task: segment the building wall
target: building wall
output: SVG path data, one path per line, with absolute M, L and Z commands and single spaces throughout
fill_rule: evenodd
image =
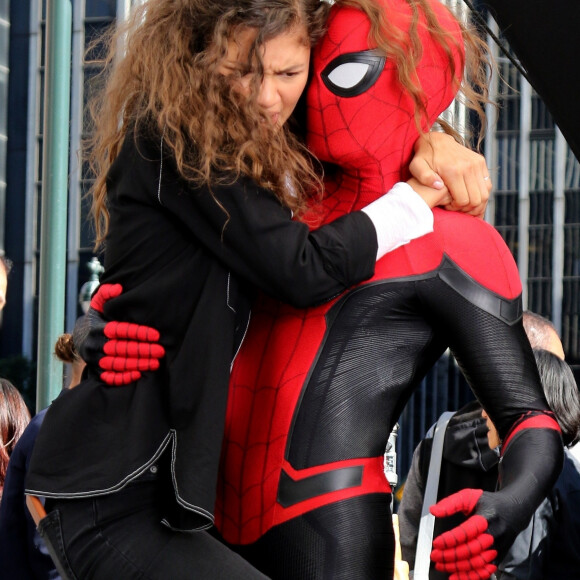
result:
M 509 83 L 496 80 L 494 87 L 497 102 L 502 106 L 496 126 L 491 128 L 492 140 L 488 158 L 494 181 L 494 193 L 488 216 L 504 237 L 517 261 L 524 286 L 524 303 L 526 308 L 539 313 L 552 320 L 561 334 L 568 361 L 579 375 L 580 359 L 578 318 L 580 306 L 579 282 L 580 268 L 580 165 L 568 147 L 543 103 L 507 59 L 497 54 L 500 70 Z
M 36 358 L 37 303 L 42 171 L 42 152 L 45 14 L 46 2 L 42 0 L 12 2 L 10 40 L 12 46 L 8 108 L 8 178 L 5 212 L 0 213 L 0 233 L 3 226 L 6 231 L 2 247 L 14 262 L 14 269 L 9 282 L 8 302 L 0 335 L 0 359 L 21 354 L 32 359 Z M 84 65 L 83 58 L 87 44 L 114 21 L 117 11 L 124 13 L 129 3 L 125 0 L 72 0 L 72 28 L 70 143 L 68 215 L 66 313 L 65 330 L 70 330 L 81 311 L 78 302 L 79 287 L 91 276 L 87 264 L 92 256 L 92 236 L 88 214 L 88 205 L 81 196 L 86 190 L 87 180 L 78 161 L 78 153 L 84 133 L 83 109 L 86 97 L 85 84 L 95 72 L 94 67 Z M 0 106 L 0 114 L 7 109 Z
M 3 233 L 0 239 L 0 247 L 14 262 L 13 270 L 10 276 L 7 297 L 7 305 L 2 314 L 2 326 L 0 330 L 0 358 L 20 353 L 22 351 L 23 305 L 24 299 L 23 272 L 25 237 L 27 218 L 25 210 L 26 203 L 27 159 L 27 129 L 32 120 L 28 117 L 28 89 L 30 70 L 29 48 L 31 43 L 29 2 L 6 2 L 2 0 L 3 7 L 8 7 L 9 35 L 9 43 L 1 48 L 4 52 L 1 58 L 8 62 L 9 78 L 7 99 L 0 100 L 0 115 L 6 119 L 7 144 L 5 162 L 5 174 L 0 178 L 6 185 L 0 216 L 0 229 Z
M 10 4 L 9 0 L 0 0 L 0 103 L 7 103 L 8 95 L 9 61 L 10 16 L 9 11 Z M 0 216 L 5 214 L 6 174 L 7 146 L 7 116 L 8 112 L 7 107 L 0 106 Z M 0 250 L 2 250 L 4 245 L 4 225 L 0 219 Z

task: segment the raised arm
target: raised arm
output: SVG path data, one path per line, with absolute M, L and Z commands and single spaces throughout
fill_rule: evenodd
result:
M 484 157 L 457 142 L 452 136 L 439 132 L 431 132 L 420 137 L 415 144 L 415 155 L 410 165 L 411 174 L 421 185 L 444 191 L 448 194 L 441 202 L 433 204 L 430 199 L 423 198 L 432 207 L 437 204 L 449 210 L 465 212 L 478 217 L 483 217 L 492 187 L 489 171 Z M 416 191 L 423 196 L 422 192 L 415 187 Z

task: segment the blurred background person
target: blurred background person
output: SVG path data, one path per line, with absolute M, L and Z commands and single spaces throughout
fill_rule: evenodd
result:
M 0 378 L 0 497 L 1 499 L 4 486 L 8 463 L 17 442 L 23 433 L 30 420 L 30 414 L 25 402 L 17 388 L 7 379 Z
M 55 566 L 26 506 L 24 491 L 24 481 L 35 440 L 45 415 L 46 408 L 34 416 L 24 431 L 15 447 L 9 462 L 5 480 L 5 489 L 0 506 L 0 577 L 12 580 L 55 580 L 60 578 Z M 70 381 L 69 388 L 76 386 L 80 380 L 85 364 L 77 352 L 71 334 L 62 334 L 57 340 L 55 346 L 55 356 L 64 363 L 70 364 Z
M 12 262 L 5 256 L 0 254 L 0 310 L 1 312 L 6 303 L 7 283 L 7 279 L 9 274 L 12 267 Z

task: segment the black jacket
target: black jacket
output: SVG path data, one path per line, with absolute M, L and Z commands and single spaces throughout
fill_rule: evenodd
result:
M 377 248 L 375 229 L 367 215 L 357 211 L 311 233 L 306 225 L 291 220 L 290 212 L 271 194 L 244 177 L 231 184 L 212 187 L 214 198 L 206 186 L 195 190 L 178 176 L 173 158 L 162 154 L 158 139 L 128 136 L 108 175 L 108 205 L 111 217 L 102 283 L 122 283 L 123 295 L 106 303 L 105 318 L 151 325 L 159 330 L 167 354 L 159 371 L 147 374 L 137 383 L 123 388 L 105 387 L 93 370 L 82 383 L 53 402 L 37 439 L 27 480 L 27 491 L 41 496 L 73 498 L 108 494 L 119 490 L 148 469 L 163 455 L 172 461 L 167 496 L 171 499 L 165 515 L 172 527 L 183 529 L 206 527 L 212 524 L 217 470 L 222 436 L 230 367 L 246 327 L 254 288 L 259 288 L 278 299 L 299 306 L 318 304 L 373 274 Z

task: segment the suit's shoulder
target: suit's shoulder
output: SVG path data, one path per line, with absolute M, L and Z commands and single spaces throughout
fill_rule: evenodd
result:
M 513 298 L 521 294 L 521 282 L 516 262 L 509 248 L 497 230 L 489 223 L 481 219 L 461 213 L 434 209 L 434 234 L 444 254 L 462 270 L 480 284 L 506 298 Z

